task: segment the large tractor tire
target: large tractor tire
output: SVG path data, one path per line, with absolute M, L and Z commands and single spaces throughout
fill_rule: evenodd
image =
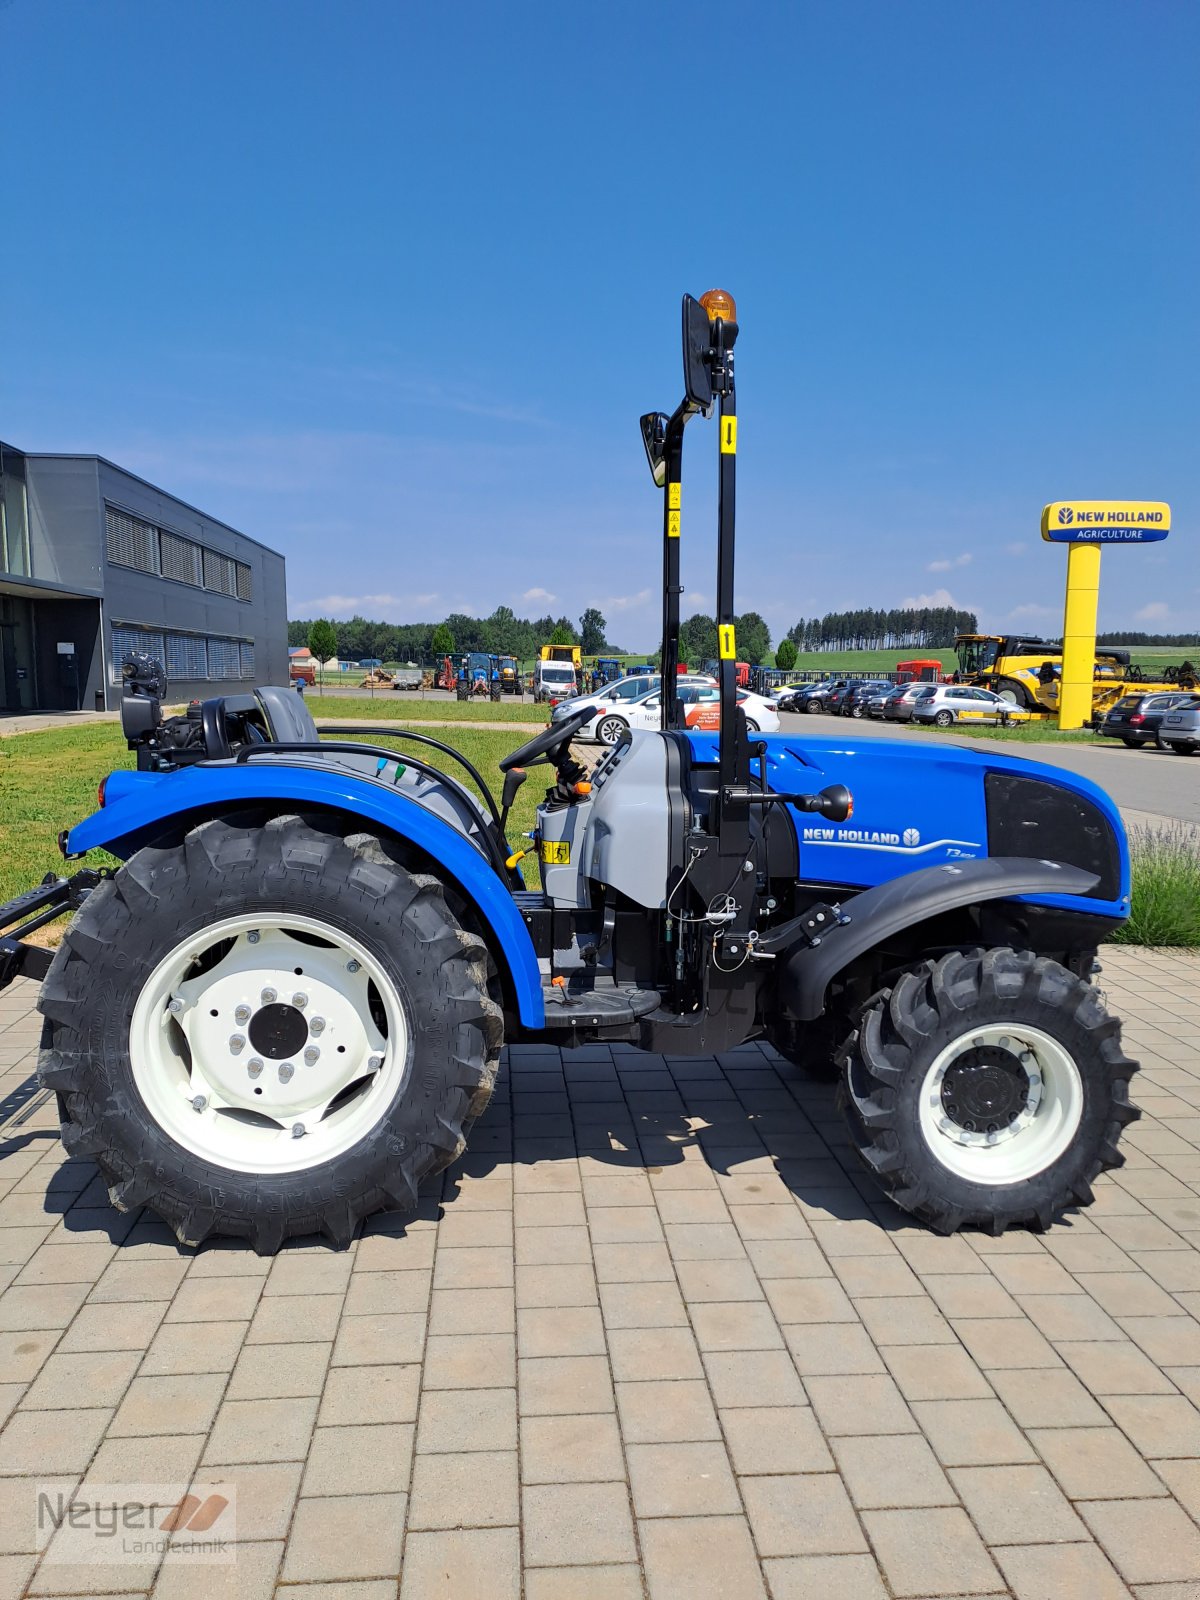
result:
M 245 1237 L 260 1255 L 274 1252 L 290 1237 L 320 1232 L 345 1247 L 363 1218 L 380 1208 L 412 1208 L 420 1181 L 458 1157 L 468 1128 L 490 1099 L 502 1040 L 502 1012 L 489 996 L 486 947 L 456 919 L 436 878 L 408 870 L 375 837 L 289 814 L 255 827 L 208 820 L 175 847 L 143 849 L 87 898 L 53 962 L 38 1003 L 45 1017 L 39 1072 L 41 1084 L 58 1092 L 64 1145 L 72 1155 L 95 1157 L 119 1211 L 151 1206 L 189 1246 L 215 1233 Z
M 1129 1080 L 1138 1065 L 1122 1053 L 1119 1022 L 1106 1013 L 1099 991 L 1049 958 L 1002 948 L 968 955 L 954 952 L 904 973 L 892 988 L 869 1000 L 840 1054 L 843 1098 L 852 1137 L 862 1158 L 894 1202 L 943 1234 L 974 1225 L 999 1235 L 1012 1225 L 1046 1229 L 1070 1207 L 1090 1203 L 1092 1179 L 1125 1160 L 1117 1148 L 1123 1127 L 1141 1115 L 1129 1100 Z
M 468 701 L 470 692 L 468 685 L 460 679 L 455 686 L 456 698 L 459 701 Z
M 499 703 L 501 697 L 501 688 L 499 683 L 494 683 L 490 686 L 489 695 L 491 702 Z
M 1029 694 L 1023 684 L 1016 680 L 1008 678 L 998 678 L 989 681 L 988 685 L 1002 700 L 1018 709 L 1031 710 L 1038 709 L 1038 703 Z

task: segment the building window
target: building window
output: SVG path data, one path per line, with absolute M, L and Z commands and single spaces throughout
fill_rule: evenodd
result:
M 252 598 L 252 579 L 251 568 L 247 563 L 235 562 L 236 584 L 237 599 L 249 602 Z
M 205 546 L 203 553 L 203 576 L 205 588 L 219 593 L 236 597 L 237 591 L 235 564 L 230 558 Z
M 161 573 L 163 577 L 198 587 L 202 585 L 202 546 L 165 530 L 159 530 Z
M 253 679 L 255 675 L 255 647 L 253 643 L 241 642 L 240 647 L 240 655 L 241 675 L 242 679 Z
M 149 573 L 160 573 L 157 530 L 152 524 L 106 505 L 107 552 L 110 563 Z
M 179 634 L 167 634 L 166 639 L 166 669 L 168 680 L 182 681 L 208 678 L 206 643 L 204 637 Z
M 16 576 L 30 576 L 30 550 L 27 496 L 23 458 L 14 452 L 0 450 L 0 569 Z
M 239 679 L 241 675 L 240 651 L 238 641 L 228 639 L 211 637 L 207 640 L 208 652 L 208 675 L 210 679 Z
M 164 658 L 164 642 L 162 633 L 141 628 L 115 624 L 112 628 L 112 647 L 111 654 L 112 680 L 114 684 L 120 682 L 123 657 L 132 652 L 143 652 L 153 657 L 161 663 Z

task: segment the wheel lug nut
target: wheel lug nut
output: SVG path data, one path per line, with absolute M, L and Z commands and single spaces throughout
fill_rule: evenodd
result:
M 168 1004 L 168 1010 L 171 1014 L 178 1015 L 184 1010 L 184 1004 L 182 1000 L 176 997 L 172 997 Z
M 298 992 L 292 995 L 292 1005 L 298 1009 L 304 1009 L 308 1003 L 308 996 L 304 993 Z
M 283 1063 L 278 1070 L 278 1078 L 281 1083 L 287 1083 L 292 1077 L 294 1073 L 294 1066 L 290 1063 Z
M 259 1078 L 263 1070 L 263 1063 L 261 1059 L 257 1058 L 251 1058 L 247 1064 L 248 1075 L 253 1079 Z
M 272 987 L 264 987 L 261 992 L 260 998 L 263 1005 L 268 1005 L 274 1003 L 277 999 L 277 991 Z
M 252 1013 L 250 1007 L 245 1005 L 240 1005 L 235 1008 L 234 1017 L 236 1023 L 242 1025 L 246 1024 L 250 1019 Z
M 374 1055 L 369 1058 L 368 1065 L 369 1070 L 376 1071 L 382 1067 L 384 1058 L 380 1055 Z
M 297 1123 L 292 1126 L 291 1134 L 293 1139 L 298 1139 L 305 1136 L 306 1130 L 303 1123 Z
M 233 1034 L 229 1040 L 229 1047 L 232 1054 L 239 1054 L 245 1046 L 245 1039 L 243 1035 L 239 1034 Z
M 317 1016 L 310 1019 L 310 1032 L 314 1035 L 320 1035 L 324 1030 L 326 1025 L 324 1017 Z
M 247 937 L 249 944 L 257 944 L 260 939 L 260 934 L 257 930 L 253 930 L 248 933 Z
M 351 973 L 357 973 L 360 969 L 360 963 L 352 959 L 346 964 L 346 970 Z
M 306 1064 L 311 1065 L 315 1064 L 321 1054 L 317 1047 L 310 1045 L 304 1051 L 303 1058 Z
M 192 1107 L 195 1112 L 200 1113 L 204 1111 L 208 1103 L 206 1098 L 202 1095 L 198 1095 L 192 1099 Z

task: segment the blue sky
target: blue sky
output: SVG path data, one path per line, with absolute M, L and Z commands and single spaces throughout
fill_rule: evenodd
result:
M 739 609 L 760 609 L 777 639 L 799 615 L 928 597 L 976 607 L 984 625 L 1058 630 L 1065 558 L 1036 532 L 1042 502 L 1074 495 L 1169 499 L 1176 527 L 1165 545 L 1105 555 L 1101 625 L 1174 629 L 1200 626 L 1197 334 L 1200 9 L 1181 0 L 723 4 L 411 4 L 380 0 L 0 0 L 0 147 L 4 155 L 0 435 L 25 449 L 99 451 L 286 552 L 291 610 L 418 620 L 508 603 L 524 615 L 602 607 L 614 638 L 636 649 L 658 642 L 661 516 L 636 433 L 639 412 L 679 400 L 678 296 L 720 283 L 739 301 Z M 684 612 L 713 606 L 714 425 L 689 429 L 684 508 Z

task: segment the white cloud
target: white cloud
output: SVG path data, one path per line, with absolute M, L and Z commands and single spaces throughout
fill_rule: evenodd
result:
M 524 601 L 534 603 L 554 603 L 558 596 L 540 587 L 534 587 L 524 592 L 521 597 Z
M 289 602 L 289 612 L 301 617 L 323 615 L 348 618 L 356 614 L 364 615 L 370 620 L 387 619 L 387 614 L 404 613 L 404 620 L 413 620 L 409 613 L 415 608 L 427 607 L 439 598 L 438 593 L 398 595 L 387 593 L 374 593 L 354 595 L 329 594 L 311 599 Z
M 1061 608 L 1035 603 L 1026 603 L 1010 610 L 1007 615 L 1011 619 L 1025 619 L 1034 620 L 1061 616 Z
M 935 560 L 929 563 L 926 570 L 930 572 L 946 572 L 964 567 L 972 563 L 973 557 L 970 553 L 963 552 L 954 557 Z
M 899 605 L 904 609 L 916 609 L 950 607 L 957 609 L 977 611 L 977 607 L 968 603 L 962 602 L 953 597 L 945 588 L 938 588 L 930 593 L 911 596 L 902 600 Z
M 1019 556 L 1025 553 L 1029 547 L 1024 541 L 1014 541 L 1005 545 L 1005 553 L 1011 556 Z
M 1153 602 L 1146 605 L 1135 613 L 1135 620 L 1142 622 L 1159 622 L 1166 621 L 1170 615 L 1168 604 L 1161 602 Z
M 599 602 L 599 607 L 602 612 L 614 611 L 619 612 L 637 608 L 647 603 L 650 599 L 651 591 L 647 588 L 629 596 L 608 597 Z

